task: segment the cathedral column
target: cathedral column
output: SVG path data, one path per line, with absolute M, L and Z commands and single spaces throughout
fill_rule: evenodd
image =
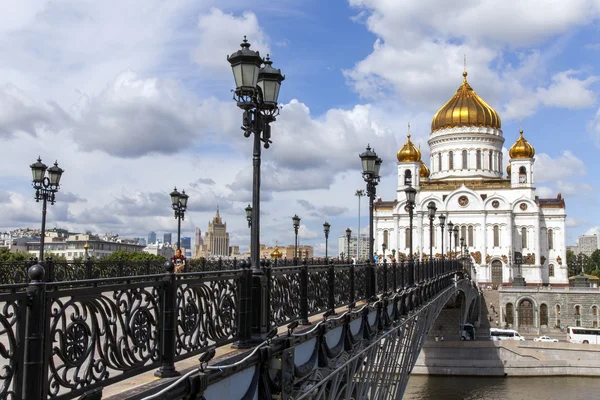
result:
M 423 248 L 423 221 L 424 213 L 422 212 L 417 212 L 417 226 L 418 234 L 416 235 L 417 241 L 416 246 L 418 246 L 420 250 L 419 255 L 419 259 L 422 260 Z M 416 249 L 416 247 L 412 250 Z
M 541 243 L 540 220 L 540 216 L 536 213 L 534 216 L 535 248 L 534 246 L 535 258 L 535 266 L 539 266 L 538 269 L 538 278 L 540 283 L 543 282 L 543 269 L 541 263 Z
M 393 239 L 391 249 L 396 249 L 396 251 L 399 251 L 398 243 L 399 243 L 398 231 L 399 229 L 399 219 L 397 215 L 393 217 L 394 230 L 393 231 Z
M 513 212 L 509 211 L 508 216 L 507 226 L 508 240 L 507 246 L 508 250 L 508 255 L 507 253 L 509 264 L 508 262 L 509 273 L 509 277 L 513 279 L 513 273 L 514 273 L 511 262 L 513 255 L 511 254 L 513 247 L 513 228 L 512 213 Z
M 487 275 L 488 281 L 492 282 L 491 281 L 491 269 L 486 261 L 487 257 L 487 224 L 486 219 L 487 221 L 487 215 L 485 211 L 482 214 L 482 242 L 480 246 L 482 251 L 481 265 L 487 265 L 485 270 Z

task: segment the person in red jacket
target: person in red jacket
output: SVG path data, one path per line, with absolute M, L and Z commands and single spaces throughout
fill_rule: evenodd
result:
M 183 272 L 184 267 L 186 262 L 186 258 L 182 255 L 181 249 L 177 249 L 175 254 L 173 258 L 173 262 L 175 265 L 175 272 L 178 273 Z

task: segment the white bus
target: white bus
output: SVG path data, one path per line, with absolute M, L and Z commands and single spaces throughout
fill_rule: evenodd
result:
M 490 328 L 490 339 L 495 341 L 500 340 L 512 340 L 525 341 L 525 338 L 518 333 L 517 331 L 509 329 Z
M 568 327 L 568 338 L 569 342 L 573 343 L 594 344 L 600 344 L 600 329 L 592 328 L 572 327 Z

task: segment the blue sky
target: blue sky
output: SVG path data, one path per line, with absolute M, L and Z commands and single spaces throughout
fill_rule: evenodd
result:
M 245 249 L 250 240 L 243 209 L 251 200 L 251 142 L 240 132 L 241 114 L 231 99 L 232 77 L 225 56 L 236 50 L 244 34 L 262 55 L 270 53 L 275 64 L 286 76 L 281 92 L 282 113 L 273 127 L 273 147 L 263 152 L 263 244 L 293 244 L 292 215 L 302 216 L 301 243 L 315 245 L 318 254 L 324 253 L 323 221 L 331 222 L 333 239 L 357 225 L 356 189 L 363 188 L 358 155 L 369 142 L 384 160 L 384 177 L 378 189 L 383 199 L 395 198 L 395 154 L 405 141 L 407 122 L 426 159 L 430 119 L 460 85 L 465 54 L 470 84 L 501 115 L 506 149 L 516 140 L 521 117 L 526 137 L 536 148 L 536 180 L 540 197 L 555 197 L 560 191 L 567 202 L 568 243 L 573 243 L 579 234 L 598 231 L 598 150 L 600 146 L 600 117 L 598 99 L 600 91 L 600 3 L 596 0 L 465 1 L 460 4 L 429 0 L 269 1 L 204 0 L 57 1 L 33 1 L 18 3 L 1 1 L 0 37 L 0 229 L 39 225 L 40 206 L 33 201 L 28 165 L 39 155 L 48 163 L 57 159 L 66 170 L 57 204 L 51 207 L 48 225 L 145 237 L 148 231 L 176 231 L 167 195 L 174 185 L 190 192 L 190 207 L 183 234 L 190 237 L 196 225 L 204 231 L 218 203 L 234 243 Z M 367 205 L 363 200 L 361 228 L 367 227 Z M 329 251 L 338 251 L 335 238 Z

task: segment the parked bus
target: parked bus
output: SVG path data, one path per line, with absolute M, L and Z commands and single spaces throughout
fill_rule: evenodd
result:
M 490 339 L 495 341 L 500 340 L 512 340 L 525 341 L 525 338 L 518 333 L 517 331 L 509 329 L 490 328 Z
M 595 344 L 600 344 L 600 329 L 592 328 L 568 327 L 568 341 L 572 343 Z
M 461 330 L 460 337 L 461 341 L 470 341 L 475 340 L 475 329 L 473 325 L 469 323 L 465 323 L 467 324 L 461 324 L 460 327 L 460 332 Z

